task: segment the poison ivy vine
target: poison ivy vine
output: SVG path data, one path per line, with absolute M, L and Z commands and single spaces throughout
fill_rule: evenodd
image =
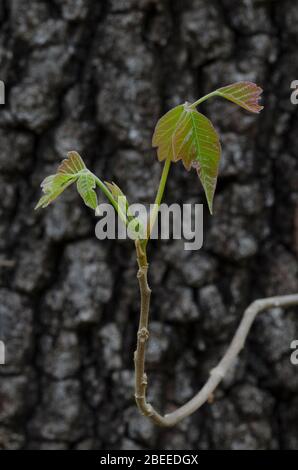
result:
M 148 327 L 151 291 L 148 284 L 147 246 L 163 196 L 171 163 L 181 160 L 186 170 L 195 169 L 202 184 L 211 215 L 213 208 L 213 201 L 217 182 L 221 152 L 220 140 L 218 134 L 210 120 L 198 111 L 197 107 L 206 100 L 215 97 L 225 98 L 250 112 L 259 113 L 262 109 L 258 101 L 263 90 L 252 82 L 242 81 L 218 89 L 191 104 L 187 102 L 172 109 L 159 119 L 154 132 L 152 143 L 156 148 L 159 161 L 165 161 L 155 201 L 155 207 L 145 230 L 140 232 L 146 236 L 137 238 L 135 242 L 138 266 L 138 276 L 141 298 L 140 318 L 135 356 L 135 398 L 140 411 L 155 423 L 162 426 L 172 426 L 199 408 L 208 398 L 225 375 L 243 345 L 252 323 L 257 313 L 273 306 L 285 307 L 298 304 L 298 295 L 277 297 L 255 301 L 246 311 L 242 321 L 225 355 L 216 368 L 211 371 L 209 380 L 197 395 L 184 405 L 168 415 L 162 416 L 146 400 L 147 377 L 145 371 L 145 359 L 146 345 L 149 335 Z M 87 206 L 95 210 L 98 204 L 96 186 L 102 191 L 127 226 L 132 217 L 129 213 L 129 205 L 121 189 L 114 183 L 103 182 L 88 169 L 78 153 L 72 151 L 58 168 L 57 173 L 46 178 L 41 184 L 43 195 L 35 208 L 46 207 L 65 191 L 71 184 L 76 183 L 78 192 Z

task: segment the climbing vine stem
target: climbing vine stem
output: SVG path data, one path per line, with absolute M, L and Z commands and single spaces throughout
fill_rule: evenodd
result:
M 135 394 L 137 406 L 143 415 L 159 426 L 170 427 L 175 425 L 182 420 L 196 411 L 211 398 L 214 392 L 233 364 L 238 355 L 244 346 L 246 338 L 257 315 L 263 311 L 274 307 L 285 308 L 298 305 L 298 294 L 283 296 L 272 297 L 254 301 L 245 311 L 243 317 L 229 346 L 225 354 L 218 364 L 210 372 L 210 376 L 204 385 L 196 395 L 185 404 L 176 410 L 163 416 L 158 413 L 146 399 L 147 376 L 145 370 L 145 358 L 146 344 L 149 338 L 148 321 L 151 291 L 147 282 L 148 265 L 139 264 L 138 278 L 140 287 L 141 299 L 140 326 L 139 324 L 137 349 L 135 353 L 135 363 L 136 379 Z

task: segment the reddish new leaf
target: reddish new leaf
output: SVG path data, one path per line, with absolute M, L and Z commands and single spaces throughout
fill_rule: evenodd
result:
M 184 105 L 179 105 L 172 109 L 163 116 L 158 122 L 155 129 L 152 142 L 152 146 L 158 148 L 157 151 L 159 161 L 163 161 L 169 157 L 173 162 L 175 159 L 172 142 L 173 135 L 183 116 L 184 110 Z
M 194 109 L 184 105 L 184 113 L 180 123 L 173 136 L 173 147 L 176 160 L 182 159 L 184 166 L 188 169 L 195 167 L 204 189 L 206 196 L 210 213 L 212 213 L 212 206 L 217 180 L 221 149 L 218 135 L 209 119 Z
M 263 109 L 263 106 L 260 106 L 259 103 L 260 96 L 263 90 L 255 84 L 246 80 L 241 82 L 237 82 L 233 84 L 220 88 L 216 92 L 216 94 L 235 103 L 236 104 L 251 112 L 258 113 Z

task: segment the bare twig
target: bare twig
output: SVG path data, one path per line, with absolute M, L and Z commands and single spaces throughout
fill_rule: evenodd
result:
M 234 361 L 244 346 L 246 338 L 255 319 L 258 313 L 270 308 L 277 307 L 283 308 L 298 305 L 298 294 L 272 297 L 254 301 L 245 311 L 239 326 L 225 354 L 217 366 L 210 371 L 210 377 L 200 391 L 190 400 L 187 403 L 176 410 L 164 416 L 160 415 L 146 400 L 147 377 L 145 371 L 145 360 L 146 344 L 149 338 L 148 323 L 151 291 L 147 282 L 148 265 L 145 250 L 143 250 L 140 242 L 136 242 L 137 255 L 139 267 L 138 275 L 141 297 L 141 307 L 139 328 L 138 333 L 137 348 L 135 352 L 135 396 L 138 407 L 142 414 L 158 425 L 167 427 L 174 426 L 183 419 L 196 411 L 213 396 L 213 393 L 232 365 Z

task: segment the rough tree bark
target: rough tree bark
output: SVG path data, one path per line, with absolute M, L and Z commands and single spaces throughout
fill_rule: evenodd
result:
M 298 311 L 274 308 L 256 320 L 247 345 L 234 368 L 216 392 L 212 402 L 172 430 L 158 429 L 139 415 L 134 402 L 133 355 L 139 305 L 134 248 L 129 242 L 98 242 L 93 235 L 96 221 L 71 189 L 54 206 L 39 214 L 33 211 L 42 178 L 51 172 L 69 149 L 78 150 L 92 170 L 123 187 L 130 201 L 151 202 L 161 169 L 149 144 L 156 120 L 172 105 L 193 100 L 219 86 L 243 79 L 255 81 L 265 89 L 265 109 L 258 119 L 223 101 L 211 101 L 202 107 L 213 120 L 222 137 L 223 159 L 213 218 L 206 213 L 204 249 L 185 253 L 182 242 L 157 242 L 151 246 L 150 284 L 152 288 L 152 318 L 147 367 L 150 377 L 149 401 L 168 412 L 187 401 L 202 384 L 225 351 L 245 308 L 256 298 L 297 292 L 298 211 L 297 184 L 297 109 L 290 101 L 290 81 L 298 79 L 297 36 L 297 9 L 295 2 L 210 0 L 105 0 L 3 0 L 0 5 L 0 79 L 6 83 L 7 101 L 0 109 L 0 282 L 0 339 L 7 343 L 7 366 L 0 366 L 0 448 L 65 449 L 210 448 L 227 449 L 298 448 L 298 368 L 290 363 L 290 342 L 298 337 Z M 202 202 L 204 198 L 195 174 L 191 177 L 177 164 L 171 169 L 172 175 L 166 197 L 167 201 Z

